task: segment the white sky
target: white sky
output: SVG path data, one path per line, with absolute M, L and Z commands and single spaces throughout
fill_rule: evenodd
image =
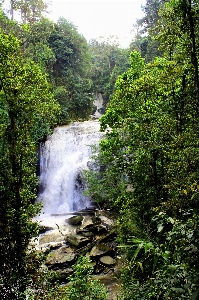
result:
M 56 22 L 59 17 L 64 17 L 68 21 L 73 23 L 78 28 L 78 32 L 84 36 L 88 41 L 93 38 L 97 39 L 101 36 L 106 38 L 112 35 L 119 37 L 120 45 L 123 47 L 128 47 L 134 35 L 132 31 L 133 27 L 137 19 L 143 17 L 143 13 L 141 9 L 141 5 L 145 5 L 146 0 L 51 0 L 52 5 L 49 5 L 50 13 L 48 17 Z

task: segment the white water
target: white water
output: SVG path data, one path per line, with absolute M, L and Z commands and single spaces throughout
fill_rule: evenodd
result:
M 38 196 L 38 201 L 43 201 L 43 208 L 42 212 L 46 214 L 58 214 L 76 211 L 86 207 L 90 206 L 90 200 L 82 195 L 81 170 L 86 169 L 91 154 L 91 150 L 90 146 L 98 143 L 103 134 L 99 132 L 100 125 L 98 121 L 94 121 L 76 122 L 70 125 L 56 128 L 51 136 L 40 149 L 40 185 L 42 190 Z

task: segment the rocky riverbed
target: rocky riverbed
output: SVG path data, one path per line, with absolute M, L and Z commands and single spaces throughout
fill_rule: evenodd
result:
M 74 214 L 50 215 L 40 220 L 40 235 L 36 247 L 40 252 L 48 249 L 49 253 L 43 266 L 58 273 L 60 278 L 60 283 L 64 285 L 68 283 L 68 276 L 73 273 L 72 267 L 80 255 L 89 255 L 94 267 L 93 277 L 96 278 L 108 288 L 110 300 L 117 299 L 117 295 L 119 292 L 119 286 L 117 280 L 119 272 L 119 261 L 118 251 L 115 234 L 113 230 L 113 222 L 109 211 L 103 211 L 92 209 L 86 209 Z

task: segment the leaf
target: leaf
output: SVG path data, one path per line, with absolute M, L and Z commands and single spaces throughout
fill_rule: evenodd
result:
M 152 273 L 153 274 L 155 270 L 159 257 L 157 254 L 156 256 L 154 256 L 153 268 Z
M 141 270 L 142 270 L 143 273 L 144 271 L 143 266 L 141 262 L 138 262 L 138 266 L 139 265 Z
M 136 250 L 133 255 L 132 260 L 136 261 L 135 260 L 140 251 L 143 247 L 144 243 L 142 241 L 138 246 Z
M 164 227 L 163 224 L 158 224 L 157 227 L 157 231 L 160 232 L 162 231 Z
M 170 217 L 168 219 L 173 225 L 175 223 L 174 219 Z

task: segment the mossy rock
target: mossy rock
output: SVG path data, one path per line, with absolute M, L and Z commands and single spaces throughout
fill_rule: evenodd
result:
M 82 221 L 83 221 L 83 217 L 81 216 L 72 216 L 74 217 L 70 217 L 69 219 L 66 219 L 66 222 L 70 225 L 81 225 Z

